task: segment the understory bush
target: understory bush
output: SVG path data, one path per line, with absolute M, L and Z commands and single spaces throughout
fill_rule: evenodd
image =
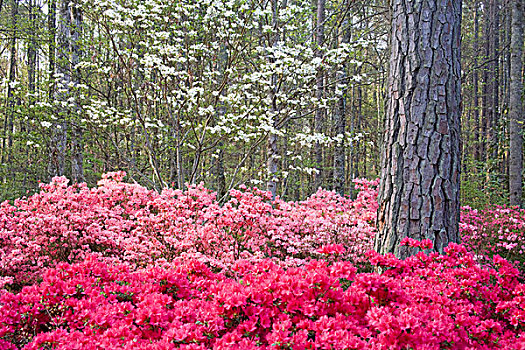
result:
M 406 239 L 402 243 L 421 249 L 420 253 L 403 261 L 391 255 L 382 256 L 372 251 L 377 205 L 376 181 L 356 180 L 359 191 L 356 201 L 322 189 L 303 202 L 272 201 L 267 192 L 245 187 L 231 191 L 229 201 L 219 206 L 214 193 L 201 186 L 191 186 L 185 191 L 166 189 L 161 194 L 123 181 L 125 173 L 105 174 L 95 189 L 81 184 L 69 186 L 65 178 L 55 178 L 52 183 L 41 186 L 41 193 L 0 205 L 0 349 L 362 349 L 525 349 L 525 287 L 520 270 L 523 266 L 524 211 L 497 206 L 481 212 L 463 207 L 461 227 L 463 245 L 450 244 L 444 254 L 429 253 L 431 242 Z
M 322 189 L 303 202 L 288 202 L 278 199 L 273 202 L 267 192 L 245 187 L 230 192 L 230 199 L 222 206 L 216 200 L 216 194 L 200 185 L 190 186 L 186 191 L 166 189 L 159 193 L 138 185 L 123 182 L 124 172 L 105 174 L 96 188 L 89 188 L 84 184 L 75 184 L 69 187 L 67 178 L 57 177 L 49 184 L 42 185 L 40 194 L 0 204 L 0 271 L 5 283 L 11 282 L 15 288 L 36 282 L 45 268 L 54 267 L 57 263 L 81 261 L 91 254 L 113 261 L 142 267 L 171 261 L 175 258 L 196 259 L 218 270 L 228 269 L 239 259 L 259 260 L 272 259 L 285 266 L 299 266 L 314 258 L 322 257 L 324 253 L 318 249 L 328 249 L 335 244 L 347 247 L 338 257 L 360 266 L 366 263 L 365 252 L 371 249 L 375 230 L 373 223 L 376 209 L 377 181 L 357 180 L 356 184 L 361 191 L 355 201 Z
M 469 207 L 462 207 L 460 229 L 462 237 L 462 243 L 466 246 L 468 250 L 475 254 L 479 261 L 485 263 L 490 263 L 494 256 L 498 255 L 510 261 L 518 268 L 521 273 L 520 279 L 525 279 L 525 211 L 516 207 L 492 206 L 483 210 L 473 209 Z
M 5 349 L 171 349 L 393 349 L 525 349 L 525 285 L 518 283 L 516 269 L 499 256 L 494 259 L 495 268 L 482 268 L 463 246 L 451 244 L 444 255 L 420 253 L 404 261 L 370 252 L 370 261 L 386 270 L 383 274 L 357 273 L 352 263 L 341 261 L 330 263 L 314 260 L 301 267 L 284 268 L 269 260 L 257 262 L 239 260 L 231 267 L 235 275 L 230 277 L 214 273 L 202 262 L 177 261 L 165 267 L 152 267 L 131 271 L 127 265 L 106 263 L 90 255 L 83 263 L 71 264 L 62 263 L 46 272 L 41 283 L 25 287 L 18 294 L 5 293 L 1 296 L 0 329 L 1 346 Z

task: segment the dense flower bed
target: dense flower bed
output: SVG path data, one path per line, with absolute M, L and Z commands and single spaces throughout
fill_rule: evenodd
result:
M 382 274 L 370 273 L 356 274 L 356 268 L 348 262 L 311 261 L 302 267 L 285 269 L 268 260 L 257 263 L 239 260 L 232 266 L 235 276 L 229 277 L 213 273 L 205 264 L 198 262 L 176 262 L 167 267 L 154 267 L 133 271 L 121 264 L 108 264 L 90 256 L 85 262 L 71 265 L 63 263 L 46 272 L 41 283 L 26 287 L 17 294 L 6 293 L 0 297 L 0 346 L 4 349 L 114 349 L 118 348 L 133 349 L 377 349 L 525 349 L 525 285 L 517 283 L 517 271 L 501 258 L 495 258 L 495 269 L 483 269 L 462 246 L 450 245 L 445 255 L 420 254 L 404 261 L 371 254 L 371 261 L 387 270 Z
M 30 197 L 2 203 L 0 207 L 0 275 L 3 279 L 0 283 L 12 282 L 19 286 L 33 283 L 40 277 L 44 268 L 55 266 L 59 262 L 81 261 L 88 255 L 95 254 L 113 261 L 145 266 L 182 257 L 207 263 L 218 270 L 230 268 L 239 258 L 255 261 L 271 258 L 286 266 L 299 266 L 314 258 L 319 258 L 334 245 L 343 245 L 347 248 L 338 257 L 359 265 L 366 262 L 365 252 L 371 249 L 375 229 L 372 225 L 377 207 L 375 187 L 378 183 L 358 179 L 357 187 L 361 190 L 355 202 L 329 191 L 320 190 L 305 201 L 296 203 L 278 199 L 272 202 L 267 192 L 244 188 L 231 191 L 231 199 L 221 206 L 216 200 L 215 194 L 201 186 L 193 186 L 185 191 L 166 189 L 160 194 L 138 185 L 123 182 L 124 172 L 105 174 L 98 187 L 90 189 L 84 184 L 68 185 L 68 180 L 62 177 L 55 178 L 51 184 L 41 185 L 41 192 Z
M 461 230 L 465 246 L 451 244 L 444 255 L 420 253 L 404 261 L 372 252 L 377 181 L 356 180 L 360 192 L 354 201 L 322 189 L 304 202 L 271 201 L 267 192 L 244 188 L 232 191 L 227 202 L 219 206 L 214 193 L 198 185 L 185 191 L 165 190 L 160 194 L 137 185 L 123 182 L 124 173 L 106 174 L 96 188 L 90 189 L 83 185 L 68 186 L 65 178 L 56 178 L 38 194 L 0 205 L 0 324 L 0 349 L 334 349 L 525 349 L 525 289 L 516 266 L 523 264 L 523 211 L 499 207 L 480 212 L 463 207 Z M 431 242 L 406 239 L 403 243 L 423 250 L 430 248 Z
M 525 210 L 511 207 L 494 206 L 483 210 L 479 210 L 468 207 L 463 207 L 461 215 L 461 221 L 460 226 L 463 244 L 478 257 L 479 260 L 485 262 L 494 256 L 499 255 L 514 263 L 522 273 L 521 278 L 525 279 Z

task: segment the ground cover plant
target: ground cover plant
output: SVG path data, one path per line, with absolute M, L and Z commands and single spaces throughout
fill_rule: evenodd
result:
M 356 185 L 360 191 L 355 201 L 322 189 L 303 202 L 272 201 L 268 193 L 252 188 L 234 189 L 226 203 L 218 204 L 214 193 L 201 186 L 191 186 L 185 191 L 167 189 L 160 193 L 123 181 L 125 173 L 106 173 L 95 189 L 79 184 L 68 186 L 66 178 L 55 178 L 52 183 L 41 186 L 41 193 L 0 205 L 0 268 L 2 288 L 0 292 L 0 349 L 331 349 L 525 349 L 525 286 L 519 270 L 523 263 L 523 212 L 517 209 L 496 207 L 481 211 L 463 208 L 461 228 L 464 245 L 451 244 L 443 255 L 428 252 L 432 242 L 407 239 L 403 243 L 421 251 L 403 262 L 390 255 L 382 256 L 371 251 L 375 228 L 377 181 L 357 180 Z

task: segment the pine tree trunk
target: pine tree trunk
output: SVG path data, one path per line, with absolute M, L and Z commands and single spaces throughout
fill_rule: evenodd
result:
M 522 81 L 522 71 L 523 67 L 522 58 L 522 51 L 524 42 L 523 33 L 523 18 L 524 12 L 522 0 L 517 0 L 512 3 L 511 53 L 510 82 L 510 110 L 509 114 L 510 120 L 510 141 L 509 180 L 510 204 L 521 206 L 522 188 L 523 154 L 522 156 L 523 142 L 522 129 L 523 117 L 522 92 L 523 88 Z
M 394 0 L 392 5 L 391 52 L 389 72 L 387 106 L 384 128 L 381 183 L 379 194 L 378 227 L 379 232 L 376 237 L 375 248 L 380 253 L 393 253 L 402 259 L 414 253 L 414 249 L 399 245 L 402 238 L 431 239 L 434 243 L 434 250 L 442 252 L 449 242 L 458 242 L 460 167 L 460 93 L 461 89 L 460 46 L 461 0 L 440 1 L 436 0 Z

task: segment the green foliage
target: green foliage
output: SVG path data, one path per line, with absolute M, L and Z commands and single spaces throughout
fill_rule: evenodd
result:
M 508 192 L 508 182 L 506 177 L 502 174 L 496 173 L 493 169 L 491 172 L 489 165 L 495 162 L 477 162 L 468 158 L 466 168 L 470 170 L 462 174 L 461 189 L 461 205 L 476 208 L 483 209 L 491 205 L 503 205 L 508 204 L 509 193 Z

